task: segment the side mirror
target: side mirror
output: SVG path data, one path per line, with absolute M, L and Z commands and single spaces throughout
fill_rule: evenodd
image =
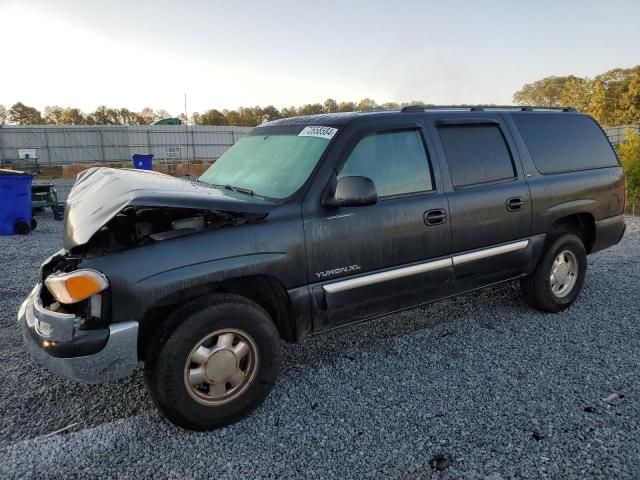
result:
M 370 178 L 362 176 L 346 176 L 338 179 L 332 194 L 328 196 L 323 203 L 323 206 L 330 207 L 363 206 L 375 204 L 377 201 L 377 193 L 376 188 L 373 182 Z

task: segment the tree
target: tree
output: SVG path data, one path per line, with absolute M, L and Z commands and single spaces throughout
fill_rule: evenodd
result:
M 43 124 L 44 120 L 41 115 L 40 111 L 33 107 L 25 105 L 21 102 L 18 102 L 13 105 L 9 111 L 9 119 L 12 123 L 22 125 L 37 124 Z
M 373 110 L 377 108 L 377 105 L 375 101 L 369 98 L 366 98 L 361 100 L 358 104 L 356 108 L 357 111 L 369 111 Z
M 399 107 L 402 107 L 414 105 L 428 105 L 428 103 L 421 100 L 411 100 L 408 102 L 404 102 L 400 103 Z
M 149 107 L 144 107 L 146 108 L 143 108 L 139 115 L 145 119 L 145 124 L 150 124 L 157 120 L 159 118 L 160 118 L 153 109 Z
M 534 105 L 550 107 L 557 107 L 561 106 L 561 94 L 566 83 L 571 79 L 577 77 L 563 77 L 551 76 L 526 85 L 520 90 L 514 93 L 513 98 L 514 102 L 521 105 Z
M 228 125 L 237 126 L 256 126 L 262 122 L 262 109 L 259 107 L 241 107 L 237 110 L 224 110 L 223 113 L 225 115 Z
M 126 108 L 121 108 L 118 110 L 116 110 L 116 116 L 117 120 L 114 122 L 117 124 L 122 124 L 126 125 L 135 124 L 139 124 L 140 120 L 144 121 L 144 118 L 137 116 L 134 111 L 133 113 Z
M 156 111 L 154 121 L 156 120 L 170 118 L 172 117 L 170 113 L 164 109 L 158 109 L 160 110 Z
M 535 104 L 545 106 L 570 106 L 592 114 L 602 125 L 640 124 L 640 65 L 635 67 L 627 69 L 616 68 L 598 75 L 594 79 L 571 76 L 563 77 L 548 77 L 526 85 L 520 90 L 514 93 L 514 101 L 520 104 Z
M 380 107 L 384 109 L 398 109 L 400 106 L 400 104 L 396 102 L 386 102 L 380 105 Z
M 92 123 L 98 125 L 109 125 L 114 124 L 112 116 L 112 110 L 107 107 L 103 105 L 98 107 L 97 107 L 95 111 L 90 115 L 93 121 Z
M 131 112 L 129 118 L 129 122 L 126 124 L 133 125 L 148 125 L 152 123 L 149 119 L 149 118 L 142 115 L 141 113 L 137 112 Z
M 285 107 L 281 110 L 281 114 L 283 118 L 287 118 L 294 117 L 299 115 L 298 110 L 295 106 L 290 106 L 292 107 Z
M 87 118 L 78 108 L 65 108 L 62 113 L 61 117 L 60 124 L 67 125 L 83 125 L 88 123 Z
M 211 109 L 199 115 L 196 111 L 192 116 L 192 122 L 197 125 L 227 125 L 227 119 L 223 113 L 215 109 Z
M 5 106 L 0 104 L 0 125 L 5 125 L 8 119 L 8 112 Z
M 354 111 L 356 110 L 356 106 L 354 102 L 340 102 L 338 105 L 338 111 L 341 112 L 349 112 Z
M 275 106 L 271 105 L 270 105 L 262 109 L 262 115 L 263 121 L 267 122 L 281 118 L 282 118 L 282 116 L 280 112 Z
M 636 76 L 630 80 L 619 104 L 619 114 L 621 123 L 628 124 L 635 124 L 640 123 L 640 71 Z
M 329 98 L 327 99 L 326 99 L 323 106 L 324 108 L 324 112 L 327 113 L 333 113 L 338 111 L 338 104 L 335 99 Z
M 57 125 L 62 123 L 63 108 L 59 106 L 46 106 L 43 111 L 44 117 L 44 124 Z
M 583 79 L 575 77 L 571 77 L 565 84 L 560 94 L 560 103 L 562 106 L 573 107 L 580 111 L 585 111 L 589 104 L 592 86 L 592 82 L 587 79 Z
M 611 117 L 612 104 L 610 96 L 606 90 L 602 81 L 596 80 L 594 84 L 593 91 L 586 111 L 595 118 L 601 125 L 606 126 L 610 125 L 609 121 Z
M 306 104 L 301 107 L 300 108 L 298 112 L 299 115 L 311 115 L 324 113 L 324 108 L 322 104 L 318 103 L 313 103 L 315 104 Z

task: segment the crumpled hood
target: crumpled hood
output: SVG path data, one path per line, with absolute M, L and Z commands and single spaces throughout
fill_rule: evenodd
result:
M 94 167 L 80 173 L 68 197 L 65 212 L 65 224 L 64 247 L 68 250 L 89 241 L 94 234 L 125 207 L 130 206 L 189 208 L 251 214 L 266 215 L 274 208 L 275 204 L 255 198 L 241 198 L 233 195 L 232 191 L 222 190 L 156 172 L 127 169 L 117 169 L 102 167 Z

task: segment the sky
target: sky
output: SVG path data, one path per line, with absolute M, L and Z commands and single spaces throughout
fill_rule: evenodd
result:
M 513 93 L 525 84 L 550 75 L 593 76 L 609 69 L 640 64 L 640 1 L 542 0 L 531 1 L 469 0 L 265 1 L 65 0 L 0 0 L 0 33 L 3 45 L 0 66 L 0 103 L 8 107 L 18 100 L 41 109 L 46 105 L 72 106 L 90 112 L 100 105 L 138 110 L 148 106 L 175 114 L 184 113 L 184 94 L 187 93 L 187 112 L 272 104 L 279 108 L 326 100 L 357 101 L 368 96 L 378 102 L 419 100 L 436 104 L 511 104 Z

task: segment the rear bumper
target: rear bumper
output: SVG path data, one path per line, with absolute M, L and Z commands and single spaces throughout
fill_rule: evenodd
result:
M 96 330 L 78 330 L 79 319 L 73 315 L 59 314 L 46 310 L 40 305 L 39 296 L 40 286 L 37 286 L 22 304 L 18 314 L 18 319 L 26 349 L 41 366 L 58 375 L 83 383 L 102 383 L 131 375 L 137 366 L 137 345 L 138 323 L 134 321 L 113 324 L 109 328 Z
M 611 217 L 601 220 L 595 222 L 595 241 L 591 253 L 599 251 L 610 247 L 618 243 L 621 239 L 626 229 L 626 226 L 623 215 L 616 215 L 618 216 Z

